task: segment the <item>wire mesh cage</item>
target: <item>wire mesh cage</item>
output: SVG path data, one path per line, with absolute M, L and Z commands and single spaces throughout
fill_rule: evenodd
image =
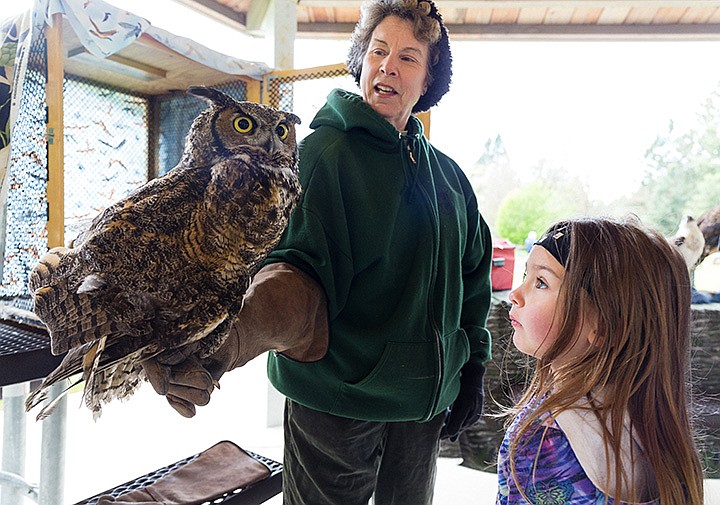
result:
M 208 105 L 203 99 L 183 93 L 159 96 L 147 96 L 67 74 L 63 80 L 64 186 L 63 196 L 65 244 L 70 244 L 96 215 L 157 175 L 163 175 L 177 164 L 182 154 L 185 137 L 192 121 Z M 47 101 L 46 96 L 47 73 L 46 39 L 41 34 L 33 37 L 32 51 L 24 84 L 20 110 L 12 135 L 7 212 L 0 214 L 6 225 L 6 233 L 0 235 L 4 252 L 0 298 L 7 299 L 18 296 L 27 296 L 27 276 L 48 247 L 47 231 L 48 211 L 47 189 L 48 169 Z M 215 86 L 237 99 L 244 100 L 247 92 L 245 80 L 238 80 Z
M 149 176 L 149 98 L 80 78 L 66 77 L 64 84 L 64 183 L 65 241 L 69 242 L 101 211 L 146 182 Z
M 265 78 L 263 102 L 274 107 L 294 113 L 300 117 L 303 122 L 296 127 L 298 140 L 302 139 L 310 132 L 309 125 L 316 112 L 322 107 L 330 91 L 335 88 L 341 88 L 349 90 L 356 89 L 356 85 L 344 64 L 333 65 L 302 70 L 278 72 L 270 74 Z
M 0 288 L 0 298 L 10 298 L 25 295 L 27 291 L 26 283 L 28 274 L 47 247 L 47 237 L 45 227 L 47 216 L 46 184 L 47 174 L 46 106 L 45 90 L 46 46 L 45 38 L 34 33 L 28 56 L 28 68 L 25 78 L 19 112 L 12 135 L 8 173 L 8 191 L 6 204 L 1 215 L 5 226 L 0 236 L 3 256 L 2 269 L 2 284 Z M 3 107 L 10 104 L 4 102 Z
M 185 137 L 192 121 L 207 105 L 203 99 L 181 92 L 152 97 L 67 74 L 63 82 L 64 162 L 64 239 L 68 245 L 97 214 L 155 176 L 164 174 L 176 166 L 182 155 Z M 38 32 L 33 37 L 18 119 L 14 127 L 8 176 L 10 180 L 6 211 L 0 215 L 7 231 L 0 238 L 4 254 L 0 298 L 27 297 L 27 276 L 48 247 L 47 229 L 48 213 L 47 187 L 48 163 L 47 100 L 46 96 L 47 72 L 46 38 Z M 298 131 L 298 139 L 308 134 L 310 120 L 323 104 L 328 93 L 335 87 L 352 89 L 355 85 L 343 64 L 311 69 L 270 74 L 265 81 L 264 102 L 279 108 L 294 112 L 304 120 Z M 214 86 L 239 100 L 247 99 L 247 81 L 237 80 Z
M 192 122 L 199 113 L 207 107 L 207 102 L 199 97 L 180 92 L 174 94 L 157 97 L 157 107 L 159 116 L 158 161 L 158 174 L 163 175 L 177 165 L 181 158 L 183 150 L 185 137 Z M 229 95 L 238 100 L 245 100 L 247 95 L 247 85 L 245 81 L 240 80 L 213 86 L 215 88 Z

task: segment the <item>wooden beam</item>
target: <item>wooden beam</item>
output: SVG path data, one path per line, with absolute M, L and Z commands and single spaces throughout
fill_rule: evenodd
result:
M 247 23 L 246 14 L 235 10 L 214 0 L 173 0 L 176 2 L 211 18 L 227 25 L 235 29 L 245 30 Z
M 333 38 L 343 36 L 341 37 L 346 37 L 351 34 L 355 26 L 355 23 L 310 23 L 298 22 L 297 31 L 298 35 Z
M 245 100 L 257 103 L 261 103 L 261 81 L 255 80 L 246 80 L 246 93 Z
M 601 25 L 525 24 L 446 24 L 452 40 L 512 39 L 519 40 L 564 40 L 568 39 L 589 40 L 603 39 L 614 40 L 720 40 L 720 23 L 706 24 L 637 25 Z M 353 29 L 354 23 L 298 23 L 297 37 L 309 37 L 347 38 Z
M 264 81 L 280 78 L 293 77 L 295 81 L 299 81 L 307 79 L 312 79 L 321 74 L 331 74 L 345 75 L 349 73 L 344 63 L 339 63 L 300 69 L 282 70 L 276 70 L 266 74 Z
M 548 8 L 651 8 L 674 7 L 684 8 L 695 7 L 720 7 L 720 0 L 436 0 L 437 5 L 440 10 L 444 8 L 501 9 L 535 8 L 539 7 Z M 358 7 L 362 4 L 363 0 L 298 0 L 298 7 Z
M 167 72 L 157 67 L 115 54 L 110 55 L 103 58 L 96 56 L 91 53 L 83 46 L 79 46 L 68 51 L 67 58 L 82 62 L 87 65 L 98 67 L 112 72 L 142 80 L 149 81 L 167 78 Z
M 250 5 L 246 17 L 246 27 L 249 32 L 260 32 L 267 16 L 271 0 L 253 0 Z
M 707 24 L 703 25 L 695 24 L 649 25 L 543 25 L 458 25 L 448 26 L 448 30 L 452 39 L 458 40 L 479 39 L 531 39 L 547 40 L 554 39 L 563 40 L 567 39 L 590 40 L 682 40 L 720 40 L 720 24 Z
M 64 245 L 64 153 L 63 108 L 64 56 L 62 39 L 63 27 L 62 14 L 53 14 L 52 21 L 52 26 L 46 26 L 47 52 L 47 71 L 46 98 L 48 113 L 47 129 L 48 149 L 48 178 L 47 185 L 48 215 L 47 227 L 48 237 L 48 244 L 50 248 Z
M 148 99 L 148 124 L 149 130 L 147 138 L 148 159 L 147 170 L 147 180 L 153 179 L 159 176 L 160 165 L 159 148 L 159 140 L 161 128 L 161 123 L 160 104 L 157 96 L 150 96 Z
M 271 11 L 269 19 L 271 22 L 268 28 L 270 30 L 273 42 L 274 59 L 273 66 L 279 69 L 290 69 L 294 68 L 294 47 L 297 30 L 297 6 L 294 0 L 272 0 L 270 7 Z

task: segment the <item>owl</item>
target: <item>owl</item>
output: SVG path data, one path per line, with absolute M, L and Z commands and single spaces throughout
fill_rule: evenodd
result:
M 164 176 L 156 178 L 101 212 L 69 248 L 52 248 L 31 272 L 28 285 L 34 300 L 34 312 L 48 328 L 53 354 L 67 353 L 62 362 L 26 400 L 26 411 L 31 409 L 47 398 L 47 389 L 56 382 L 82 373 L 75 383 L 85 381 L 83 399 L 95 418 L 100 417 L 102 405 L 116 398 L 124 399 L 145 380 L 142 362 L 153 357 L 171 366 L 191 356 L 202 358 L 212 354 L 226 339 L 232 318 L 240 311 L 244 294 L 255 272 L 278 242 L 301 192 L 297 174 L 298 152 L 294 126 L 301 121 L 296 115 L 255 103 L 238 101 L 215 89 L 193 85 L 187 91 L 208 101 L 209 105 L 193 122 L 186 139 L 181 162 Z M 48 416 L 55 402 L 43 407 L 37 419 Z

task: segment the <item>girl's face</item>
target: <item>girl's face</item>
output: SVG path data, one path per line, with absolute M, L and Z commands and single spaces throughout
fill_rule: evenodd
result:
M 555 313 L 560 288 L 565 272 L 564 268 L 544 247 L 537 245 L 532 248 L 527 261 L 525 276 L 521 285 L 512 291 L 509 296 L 512 306 L 509 314 L 511 323 L 514 329 L 513 342 L 517 349 L 526 354 L 541 358 L 558 337 L 559 324 Z M 586 350 L 594 336 L 587 324 L 580 329 L 579 338 L 572 348 L 552 363 L 553 367 L 581 354 Z
M 363 100 L 400 131 L 404 130 L 413 108 L 426 89 L 429 47 L 427 43 L 418 41 L 414 35 L 411 22 L 390 15 L 377 25 L 374 31 L 368 48 L 363 60 L 360 82 Z

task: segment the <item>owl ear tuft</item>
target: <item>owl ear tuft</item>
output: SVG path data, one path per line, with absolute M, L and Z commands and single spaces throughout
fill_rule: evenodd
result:
M 294 114 L 289 112 L 285 112 L 286 116 L 288 122 L 294 124 L 301 124 L 301 120 L 298 116 Z
M 210 102 L 222 106 L 230 106 L 237 103 L 234 99 L 228 95 L 216 89 L 203 86 L 191 86 L 187 88 L 187 93 L 204 98 Z

